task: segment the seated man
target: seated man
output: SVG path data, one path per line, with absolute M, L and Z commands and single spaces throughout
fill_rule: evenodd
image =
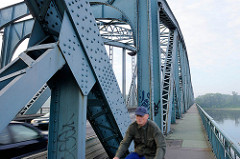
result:
M 165 154 L 166 146 L 165 140 L 159 128 L 153 121 L 149 120 L 148 121 L 149 115 L 146 108 L 144 107 L 138 107 L 135 112 L 136 117 L 136 121 L 134 122 L 129 126 L 124 138 L 120 144 L 120 145 L 114 158 L 112 159 L 120 159 L 128 149 L 129 146 L 132 140 L 134 140 L 134 148 L 135 148 L 134 152 L 129 154 L 126 158 L 127 159 L 163 159 Z

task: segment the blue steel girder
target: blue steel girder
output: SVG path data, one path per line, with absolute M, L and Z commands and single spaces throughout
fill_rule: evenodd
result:
M 185 46 L 182 34 L 177 22 L 174 16 L 165 0 L 156 1 L 154 0 L 144 2 L 138 1 L 131 1 L 131 4 L 128 3 L 128 6 L 132 6 L 132 9 L 129 11 L 123 3 L 123 1 L 115 1 L 110 4 L 109 5 L 109 1 L 91 0 L 91 4 L 95 5 L 94 13 L 100 18 L 110 18 L 115 16 L 118 20 L 120 14 L 115 11 L 117 13 L 115 14 L 109 11 L 114 9 L 110 8 L 111 7 L 115 8 L 128 17 L 128 21 L 137 23 L 132 23 L 131 28 L 134 32 L 134 36 L 138 53 L 138 70 L 139 82 L 138 87 L 139 105 L 146 104 L 147 107 L 149 107 L 150 112 L 153 113 L 155 108 L 152 106 L 147 106 L 155 104 L 157 108 L 158 103 L 159 105 L 158 99 L 161 101 L 161 96 L 159 99 L 158 97 L 161 92 L 161 88 L 159 89 L 160 86 L 156 86 L 158 82 L 153 81 L 159 81 L 158 79 L 161 74 L 162 73 L 157 70 L 158 66 L 158 61 L 155 59 L 158 59 L 158 55 L 157 52 L 162 52 L 160 58 L 166 58 L 166 50 L 168 43 L 168 35 L 169 29 L 174 30 L 176 29 L 179 35 L 179 39 L 183 42 L 184 48 L 185 50 Z M 161 50 L 157 50 L 158 46 L 153 42 L 160 41 Z M 160 30 L 160 40 L 158 39 L 159 37 L 153 37 L 159 34 L 156 30 Z M 166 31 L 160 28 L 162 24 L 165 25 Z M 160 18 L 160 23 L 155 20 Z M 145 8 L 143 7 L 142 3 L 145 3 Z M 161 25 L 157 28 L 155 24 Z M 146 38 L 146 37 L 153 38 L 150 40 Z M 143 76 L 148 78 L 141 79 Z M 162 60 L 160 61 L 164 63 L 166 61 Z M 151 118 L 158 122 L 152 116 Z M 146 16 L 148 13 L 148 21 Z M 144 69 L 140 69 L 145 65 Z M 155 118 L 159 121 L 159 117 Z M 120 20 L 125 21 L 125 18 Z M 162 109 L 159 109 L 161 114 Z M 146 98 L 147 99 L 141 99 L 139 98 Z M 144 31 L 145 28 L 148 31 Z M 164 46 L 165 48 L 165 54 L 164 51 Z M 144 51 L 144 47 L 146 48 Z M 154 97 L 152 96 L 154 93 Z M 143 37 L 143 39 L 140 38 Z M 154 59 L 154 61 L 151 60 Z M 155 90 L 152 89 L 155 88 Z
M 160 22 L 161 20 L 164 24 L 166 26 L 170 29 L 174 29 L 175 28 L 177 29 L 179 36 L 179 40 L 180 38 L 183 43 L 185 49 L 186 48 L 185 45 L 184 39 L 179 25 L 174 15 L 169 6 L 170 5 L 168 5 L 166 0 L 158 0 L 158 3 L 161 9 L 160 12 Z
M 150 28 L 150 32 L 149 32 L 152 37 L 151 42 L 152 40 L 152 66 L 153 68 L 151 74 L 153 74 L 152 82 L 153 86 L 153 96 L 152 94 L 153 102 L 153 106 L 152 104 L 153 110 L 153 114 L 154 118 L 153 119 L 160 128 L 162 131 L 163 129 L 162 125 L 163 117 L 163 109 L 161 108 L 162 102 L 161 98 L 162 94 L 162 80 L 161 61 L 161 48 L 162 42 L 161 44 L 160 37 L 161 31 L 159 27 L 160 23 L 160 15 L 159 13 L 161 8 L 159 8 L 157 1 L 153 0 L 152 0 L 150 4 L 152 5 L 150 6 L 151 12 L 151 24 L 152 28 Z
M 163 76 L 162 95 L 162 99 L 163 117 L 163 122 L 162 120 L 163 129 L 162 131 L 166 134 L 167 134 L 169 129 L 171 120 L 170 119 L 172 108 L 172 100 L 173 80 L 172 74 L 173 72 L 173 58 L 173 53 L 174 55 L 173 49 L 174 41 L 176 37 L 176 32 L 172 31 L 170 31 L 169 41 L 168 45 L 166 58 L 164 67 L 163 72 Z
M 137 85 L 138 95 L 138 106 L 142 106 L 146 107 L 149 111 L 150 115 L 150 119 L 154 120 L 154 88 L 153 84 L 154 80 L 153 67 L 153 52 L 152 47 L 153 49 L 152 36 L 152 27 L 158 24 L 152 24 L 152 19 L 151 15 L 152 13 L 150 8 L 151 4 L 151 1 L 139 1 L 137 10 L 138 24 L 137 23 L 138 29 L 137 37 L 138 39 L 138 49 L 139 49 L 137 53 L 137 68 L 138 82 L 137 80 L 138 86 Z
M 59 20 L 57 22 L 53 22 L 57 20 L 54 19 L 59 19 L 60 15 L 57 13 L 56 9 L 49 8 L 51 9 L 47 10 L 45 9 L 49 7 L 45 7 L 43 6 L 47 6 L 41 1 L 36 3 L 32 2 L 32 4 L 36 8 L 32 10 L 35 12 L 31 14 L 35 15 L 39 14 L 40 15 L 36 17 L 42 22 L 44 20 L 41 18 L 45 16 L 43 15 L 47 15 L 47 17 L 52 17 L 48 15 L 55 15 L 55 18 L 46 18 L 46 22 L 48 22 L 44 25 L 48 24 L 48 28 L 51 27 L 53 28 L 55 24 L 56 26 L 60 24 Z M 43 28 L 47 26 L 41 27 L 36 27 L 39 26 L 39 22 L 35 20 L 35 26 L 33 31 L 33 35 L 31 35 L 31 40 L 30 38 L 29 46 L 32 46 L 44 40 L 48 31 L 52 29 L 45 29 Z M 21 114 L 28 113 L 25 111 L 31 110 L 35 110 L 41 106 L 40 103 L 44 103 L 42 102 L 48 97 L 45 95 L 43 95 L 44 99 L 42 98 L 37 98 L 38 100 L 41 99 L 41 101 L 40 101 L 35 104 L 34 103 L 36 97 L 32 97 L 34 98 L 23 108 L 24 112 L 22 111 L 21 110 Z M 126 48 L 133 51 L 136 51 L 136 48 L 116 41 L 110 41 L 106 39 L 104 41 L 105 45 L 106 44 L 114 46 Z M 1 57 L 4 59 L 9 59 L 4 61 L 3 60 L 2 65 L 5 65 L 10 62 L 10 60 L 12 57 L 13 53 L 5 52 L 4 53 Z M 17 48 L 17 47 L 21 42 L 22 41 L 30 35 L 30 34 L 18 41 L 18 42 L 15 46 L 12 44 L 15 40 L 16 42 L 16 38 L 13 38 L 14 40 L 10 39 L 4 41 L 5 43 L 10 44 L 12 48 Z M 28 30 L 24 32 L 29 32 L 33 29 L 29 27 L 27 27 Z M 3 50 L 8 50 L 4 48 L 10 48 L 3 44 L 3 46 Z M 39 105 L 34 108 L 30 109 L 32 105 Z M 30 21 L 32 20 L 26 20 L 28 21 L 23 21 L 20 23 L 25 23 Z M 50 3 L 50 1 L 47 2 L 47 4 L 45 0 L 46 5 Z M 40 6 L 40 9 L 37 9 L 37 6 Z M 33 111 L 28 112 L 33 114 Z M 53 3 L 51 3 L 52 8 L 53 7 Z M 11 30 L 10 33 L 14 33 Z
M 15 21 L 16 21 L 26 16 L 30 15 L 30 13 L 25 3 L 23 2 L 21 2 L 16 4 L 3 8 L 0 9 L 0 30 L 1 30 L 9 24 L 14 22 Z
M 177 56 L 175 62 L 175 64 L 176 68 L 175 66 L 176 86 L 176 97 L 177 101 L 176 106 L 176 118 L 179 119 L 180 119 L 182 115 L 181 116 L 182 102 L 181 104 L 182 100 L 182 72 L 181 59 L 180 54 L 181 52 L 180 51 L 181 41 L 178 41 L 176 56 Z
M 161 123 L 161 113 L 162 109 L 160 109 L 160 97 L 161 99 L 160 83 L 157 82 L 161 80 L 161 73 L 158 69 L 158 49 L 160 44 L 158 42 L 159 35 L 158 30 L 158 8 L 157 1 L 140 1 L 134 0 L 125 2 L 125 0 L 112 2 L 111 5 L 106 1 L 91 0 L 91 4 L 96 5 L 95 8 L 100 8 L 93 11 L 100 18 L 114 18 L 124 21 L 130 25 L 133 33 L 134 38 L 134 42 L 136 46 L 138 55 L 138 105 L 144 106 L 148 108 L 150 113 L 150 118 L 154 120 L 160 125 Z M 155 86 L 156 89 L 155 100 L 153 94 Z M 119 15 L 124 15 L 124 19 L 120 19 Z M 115 8 L 116 10 L 114 13 L 109 11 L 114 9 L 111 8 Z M 159 116 L 155 120 L 155 115 Z M 156 59 L 154 63 L 152 59 Z M 153 74 L 154 71 L 155 77 Z M 156 82 L 154 83 L 154 79 Z M 118 11 L 121 13 L 119 14 Z
M 179 76 L 180 92 L 180 98 L 182 99 L 180 99 L 181 113 L 180 111 L 181 114 L 184 113 L 185 108 L 184 107 L 184 103 L 185 105 L 184 100 L 184 72 L 183 68 L 184 70 L 183 56 L 184 52 L 182 51 L 184 51 L 181 43 L 179 43 L 179 48 L 178 46 L 179 50 L 179 61 L 178 59 L 180 67 L 179 72 Z
M 51 95 L 51 91 L 49 87 L 45 84 L 33 97 L 27 104 L 27 105 L 23 107 L 19 113 L 16 115 L 18 116 L 26 114 L 36 114 L 42 106 L 47 100 L 50 96 Z
M 101 35 L 105 40 L 105 42 L 109 42 L 121 43 L 127 47 L 122 46 L 122 48 L 126 48 L 130 50 L 130 48 L 134 48 L 133 32 L 131 31 L 133 30 L 126 28 L 130 26 L 124 23 L 120 22 L 119 22 L 115 20 L 108 20 L 104 19 L 102 20 L 98 19 L 97 22 L 98 26 L 100 30 Z M 137 50 L 135 48 L 135 50 L 131 49 L 133 51 Z M 107 44 L 109 44 L 108 43 L 104 43 Z
M 187 80 L 188 76 L 187 71 L 187 66 L 186 61 L 187 63 L 186 58 L 184 51 L 185 52 L 183 49 L 183 59 L 182 57 L 183 61 L 183 76 L 184 74 L 183 78 L 183 82 L 184 96 L 183 94 L 184 102 L 184 114 L 187 110 L 188 106 L 187 103 L 188 105 L 187 100 L 187 88 L 188 90 L 187 85 Z
M 72 29 L 72 33 L 77 32 L 73 36 L 80 38 L 83 46 L 82 50 L 85 50 L 87 58 L 90 62 L 96 78 L 100 87 L 98 87 L 97 91 L 100 97 L 101 101 L 105 101 L 105 109 L 102 104 L 92 107 L 88 107 L 88 117 L 90 122 L 92 126 L 106 150 L 109 156 L 113 157 L 120 142 L 122 138 L 130 121 L 121 93 L 116 80 L 113 73 L 112 67 L 110 63 L 100 35 L 96 24 L 87 3 L 83 2 L 78 2 L 77 1 L 78 5 L 71 5 L 67 0 L 66 2 L 70 16 L 68 23 L 73 25 L 77 29 Z M 66 55 L 69 54 L 69 49 L 74 49 L 74 45 L 70 48 L 69 42 L 75 44 L 74 43 L 71 37 L 71 42 L 70 42 L 68 38 L 69 43 L 63 42 L 63 44 L 68 50 L 63 49 L 63 53 Z M 81 10 L 81 15 L 74 11 Z M 120 116 L 125 116 L 124 119 L 119 120 Z M 111 118 L 115 119 L 115 122 L 109 118 Z M 63 36 L 65 40 L 67 36 Z M 78 9 L 77 6 L 82 6 Z M 71 31 L 66 32 L 71 34 Z M 112 127 L 116 124 L 115 128 Z M 62 45 L 60 40 L 60 46 Z M 113 117 L 112 113 L 114 113 L 114 117 Z M 67 18 L 67 14 L 65 14 L 65 15 Z M 117 126 L 119 129 L 118 131 Z M 91 103 L 88 104 L 91 105 Z M 109 107 L 106 106 L 109 105 Z
M 137 25 L 136 27 L 137 21 L 136 17 L 137 7 L 137 0 L 133 0 L 129 1 L 128 0 L 114 1 L 108 2 L 110 1 L 93 0 L 91 0 L 89 1 L 92 7 L 93 13 L 96 19 L 116 19 L 118 20 L 126 23 L 129 24 L 132 30 L 134 38 L 134 44 L 137 45 L 137 34 Z
M 32 15 L 38 22 L 41 27 L 42 32 L 43 32 L 47 35 L 51 34 L 50 35 L 58 37 L 60 35 L 58 35 L 60 31 L 61 27 L 62 16 L 63 16 L 59 11 L 57 7 L 53 1 L 49 0 L 44 0 L 46 1 L 40 0 L 33 1 L 25 0 L 26 5 L 27 4 L 30 11 Z
M 82 91 L 79 86 L 69 68 L 66 64 L 62 69 L 55 74 L 48 82 L 48 84 L 51 89 L 50 117 L 49 126 L 48 154 L 48 158 L 85 158 L 85 146 L 86 138 L 85 140 L 86 128 L 87 101 L 87 97 L 81 93 Z
M 0 59 L 0 68 L 1 68 L 8 64 L 11 60 L 14 53 L 17 48 L 21 43 L 23 41 L 30 36 L 32 29 L 33 24 L 33 20 L 32 19 L 28 19 L 30 20 L 27 20 L 11 24 L 6 27 L 5 26 L 3 37 L 2 47 Z
M 162 100 L 163 102 L 163 106 L 162 104 L 164 114 L 163 115 L 163 122 L 167 124 L 166 120 L 167 118 L 167 114 L 165 113 L 168 107 L 166 107 L 168 99 L 170 103 L 174 103 L 174 101 L 171 101 L 171 97 L 167 98 L 169 94 L 172 91 L 167 91 L 171 85 L 173 85 L 177 92 L 176 99 L 172 100 L 177 100 L 178 106 L 175 108 L 178 108 L 178 116 L 180 117 L 182 113 L 186 111 L 191 105 L 193 100 L 192 101 L 193 96 L 193 92 L 191 84 L 190 71 L 187 55 L 186 49 L 183 37 L 179 26 L 178 23 L 169 7 L 165 0 L 160 0 L 158 1 L 160 8 L 160 39 L 163 45 L 162 46 L 160 45 L 161 49 L 162 67 L 163 75 L 163 76 L 168 75 L 169 70 L 162 66 L 164 65 L 166 66 L 166 63 L 168 63 L 168 53 L 169 52 L 165 51 L 170 49 L 166 47 L 170 42 L 168 36 L 169 31 L 174 30 L 178 33 L 178 42 L 174 43 L 178 48 L 177 43 L 181 42 L 181 45 L 176 51 L 173 55 L 178 57 L 173 60 L 174 64 L 171 64 L 174 66 L 173 71 L 173 76 L 168 78 L 163 77 L 163 96 Z M 174 86 L 173 84 L 169 83 L 170 79 L 170 78 L 174 78 Z M 169 129 L 167 127 L 165 128 L 166 132 L 167 133 Z
M 0 131 L 9 123 L 22 108 L 24 106 L 28 103 L 39 89 L 66 63 L 58 48 L 56 44 L 52 44 L 50 45 L 42 46 L 41 53 L 39 51 L 36 59 L 36 54 L 33 50 L 22 54 L 15 60 L 3 68 L 0 72 L 0 101 L 1 105 L 0 110 Z M 11 98 L 14 97 L 14 100 Z
M 76 125 L 80 123 L 82 128 L 85 122 L 84 112 L 88 111 L 88 117 L 92 126 L 106 150 L 109 156 L 113 157 L 120 142 L 127 128 L 131 121 L 128 115 L 121 93 L 114 75 L 105 49 L 94 18 L 88 2 L 57 1 L 50 7 L 55 7 L 55 10 L 61 15 L 56 15 L 55 12 L 46 16 L 50 19 L 54 20 L 57 16 L 65 18 L 57 24 L 62 26 L 61 27 L 60 33 L 49 32 L 50 36 L 54 36 L 58 39 L 57 35 L 59 34 L 59 46 L 76 82 L 81 91 L 76 98 L 83 102 L 77 102 L 84 111 L 80 114 L 83 117 L 76 119 Z M 66 155 L 60 148 L 62 143 L 58 139 L 61 135 L 61 128 L 64 124 L 64 117 L 72 119 L 71 113 L 66 113 L 62 110 L 66 109 L 62 103 L 71 102 L 68 96 L 58 95 L 59 94 L 64 94 L 63 90 L 67 91 L 66 87 L 62 85 L 62 81 L 57 78 L 53 78 L 58 84 L 55 86 L 54 82 L 50 81 L 49 84 L 52 91 L 52 101 L 59 101 L 51 103 L 49 143 L 49 157 L 58 157 Z M 89 105 L 94 105 L 91 102 L 87 103 L 86 97 L 95 82 L 95 78 L 97 82 L 93 87 L 97 89 L 91 93 L 99 95 L 98 100 L 100 100 L 101 105 L 94 106 L 91 108 L 85 106 Z M 74 146 L 73 154 L 69 154 L 80 158 L 84 156 L 85 147 L 82 141 L 86 141 L 82 139 L 80 141 L 82 147 Z M 37 36 L 37 30 L 43 32 L 43 22 L 39 22 L 34 29 L 34 35 L 31 36 L 30 42 L 35 40 L 32 38 Z M 85 130 L 83 127 L 81 131 L 82 138 L 85 138 Z M 75 87 L 70 86 L 72 92 L 78 91 L 73 88 Z M 30 3 L 29 7 L 36 6 L 29 1 L 28 4 Z M 72 79 L 66 78 L 66 81 L 71 81 Z M 74 126 L 74 130 L 78 130 L 75 124 Z M 38 3 L 39 4 L 38 9 L 42 5 Z M 73 140 L 71 144 L 75 145 Z M 40 40 L 35 41 L 40 41 L 41 38 L 36 38 Z M 90 80 L 94 79 L 92 83 Z M 53 130 L 59 130 L 57 132 Z
M 26 97 L 20 96 L 21 104 L 17 106 L 14 102 L 10 111 L 0 125 L 0 130 L 24 106 L 31 100 L 46 82 L 51 89 L 51 110 L 49 136 L 49 158 L 66 157 L 85 158 L 85 128 L 86 118 L 88 119 L 110 157 L 113 157 L 130 121 L 124 102 L 105 49 L 104 43 L 135 51 L 137 51 L 138 67 L 138 103 L 149 108 L 151 118 L 157 123 L 164 133 L 169 133 L 171 122 L 178 116 L 174 113 L 183 106 L 185 111 L 193 102 L 193 94 L 186 48 L 180 28 L 175 18 L 165 0 L 148 0 L 144 1 L 134 0 L 114 0 L 91 0 L 91 8 L 88 1 L 56 0 L 35 0 L 26 0 L 29 9 L 36 20 L 34 24 L 28 47 L 33 47 L 24 53 L 15 61 L 1 70 L 0 75 L 0 102 L 8 105 L 13 103 L 8 101 L 10 97 L 3 99 L 8 95 L 16 93 L 9 88 L 14 88 L 19 92 L 22 88 L 19 84 L 28 85 L 27 81 L 21 81 L 21 79 L 30 80 L 31 70 L 39 69 L 36 73 L 39 80 L 29 82 L 36 84 L 31 91 L 27 91 Z M 113 21 L 104 26 L 102 30 L 104 39 L 101 38 L 95 18 L 102 20 L 103 18 Z M 120 24 L 129 24 L 131 32 L 131 36 L 126 32 L 120 30 Z M 37 64 L 56 62 L 50 66 L 56 68 L 52 72 L 45 67 Z M 49 45 L 37 46 L 41 44 L 47 44 L 56 42 L 58 46 Z M 0 106 L 0 112 L 4 111 L 7 106 Z M 44 75 L 41 78 L 38 74 Z
M 173 104 L 172 111 L 173 109 L 172 115 L 172 119 L 171 123 L 175 123 L 175 119 L 177 118 L 177 119 L 181 118 L 181 103 L 180 105 L 181 97 L 181 92 L 179 91 L 180 87 L 180 75 L 179 70 L 181 70 L 181 67 L 179 63 L 179 45 L 180 41 L 177 39 L 175 46 L 175 49 L 173 49 L 173 60 L 172 58 L 173 64 L 173 77 L 174 81 L 173 96 Z

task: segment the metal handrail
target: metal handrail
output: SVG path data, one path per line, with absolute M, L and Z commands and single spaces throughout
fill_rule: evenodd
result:
M 202 121 L 208 136 L 209 142 L 211 143 L 212 149 L 218 159 L 240 159 L 240 150 L 238 144 L 214 121 L 212 117 L 207 114 L 203 109 L 202 107 L 197 104 L 197 107 L 199 111 Z

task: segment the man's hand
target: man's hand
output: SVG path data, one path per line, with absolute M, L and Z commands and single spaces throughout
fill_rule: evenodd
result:
M 114 157 L 113 159 L 120 159 L 118 157 Z

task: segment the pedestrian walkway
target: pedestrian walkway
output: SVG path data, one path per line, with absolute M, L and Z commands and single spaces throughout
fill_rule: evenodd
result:
M 176 124 L 172 124 L 171 127 L 171 133 L 166 137 L 167 145 L 167 149 L 165 159 L 215 159 L 215 156 L 211 149 L 211 146 L 209 142 L 200 117 L 199 113 L 195 104 L 183 115 L 184 116 L 180 119 L 176 120 Z

